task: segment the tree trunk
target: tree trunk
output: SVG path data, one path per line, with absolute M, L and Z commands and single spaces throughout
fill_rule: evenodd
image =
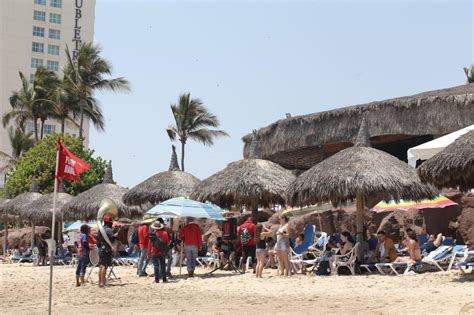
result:
M 79 137 L 82 145 L 83 143 L 83 132 L 84 114 L 84 103 L 85 101 L 82 97 L 79 102 L 80 108 L 80 114 L 79 112 L 80 118 L 79 133 Z
M 182 145 L 181 146 L 181 171 L 185 171 L 184 161 L 185 157 L 185 142 L 183 141 L 181 141 Z
M 65 127 L 65 118 L 62 118 L 61 123 L 61 133 L 62 137 L 64 135 Z
M 40 139 L 43 139 L 44 131 L 44 126 L 45 120 L 41 119 L 41 123 L 40 134 Z
M 34 118 L 34 122 L 33 120 L 34 125 L 35 141 L 36 142 L 38 142 L 39 139 L 38 136 L 37 119 L 38 120 L 37 118 Z

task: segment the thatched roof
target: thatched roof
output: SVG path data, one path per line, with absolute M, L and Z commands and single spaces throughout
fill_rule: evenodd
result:
M 394 141 L 393 139 L 380 139 L 385 136 L 404 138 L 425 135 L 443 135 L 470 125 L 474 123 L 474 84 L 469 84 L 446 89 L 427 92 L 419 94 L 360 105 L 347 107 L 301 116 L 296 116 L 280 120 L 259 130 L 261 140 L 262 158 L 271 160 L 287 168 L 308 169 L 325 158 L 353 143 L 359 128 L 359 124 L 364 112 L 372 123 L 369 129 L 373 145 L 387 143 Z M 244 157 L 248 157 L 252 137 L 250 133 L 242 139 L 245 143 Z M 327 145 L 336 145 L 328 149 Z
M 463 135 L 456 140 L 442 151 L 438 153 L 428 160 L 423 163 L 417 170 L 422 181 L 432 183 L 439 188 L 459 188 L 464 191 L 474 188 L 474 130 Z
M 30 192 L 26 192 L 19 195 L 12 199 L 4 205 L 4 210 L 10 215 L 18 215 L 22 219 L 27 219 L 30 211 L 31 211 L 30 204 L 34 201 L 42 197 L 42 195 L 37 191 L 39 191 L 37 183 L 35 178 L 33 175 L 32 182 Z
M 179 169 L 175 147 L 172 145 L 172 153 L 169 171 L 161 172 L 150 177 L 137 185 L 131 189 L 124 195 L 123 200 L 127 205 L 134 205 L 141 206 L 147 204 L 154 205 L 165 200 L 177 197 L 189 197 L 198 183 L 199 184 L 200 180 L 194 176 Z
M 95 186 L 86 191 L 83 192 L 76 196 L 62 207 L 63 216 L 65 220 L 91 220 L 96 219 L 98 210 L 99 210 L 101 201 L 105 198 L 109 198 L 116 203 L 119 217 L 129 217 L 139 215 L 143 212 L 139 207 L 127 206 L 123 203 L 122 198 L 128 189 L 115 184 L 114 185 L 111 162 L 110 161 L 102 183 Z
M 29 205 L 30 210 L 26 216 L 29 220 L 36 223 L 46 222 L 52 220 L 53 204 L 54 193 L 49 193 L 34 201 Z M 58 220 L 62 219 L 62 215 L 61 208 L 67 203 L 73 199 L 73 196 L 62 191 L 57 193 L 56 206 L 56 219 Z
M 381 199 L 390 200 L 409 199 L 416 200 L 435 197 L 438 192 L 431 187 L 422 184 L 414 169 L 404 162 L 382 151 L 368 147 L 368 136 L 367 119 L 363 119 L 358 136 L 358 140 L 354 146 L 341 151 L 321 162 L 302 174 L 290 187 L 288 191 L 289 201 L 291 205 L 309 205 L 324 202 L 331 202 L 335 204 L 356 198 L 356 193 L 360 193 L 364 196 L 376 196 Z
M 295 177 L 292 172 L 285 169 L 279 165 L 267 160 L 257 159 L 259 151 L 258 146 L 253 148 L 251 158 L 237 161 L 231 163 L 224 169 L 202 181 L 196 188 L 195 192 L 191 196 L 193 199 L 212 202 L 222 207 L 229 207 L 233 205 L 253 205 L 268 206 L 272 204 L 285 204 L 285 193 L 290 184 L 294 181 Z

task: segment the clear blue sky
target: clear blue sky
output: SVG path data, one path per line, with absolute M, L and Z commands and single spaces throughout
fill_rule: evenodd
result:
M 230 161 L 242 159 L 242 137 L 253 129 L 263 127 L 285 116 L 286 112 L 297 115 L 457 85 L 466 83 L 462 67 L 473 63 L 473 10 L 471 1 L 254 1 L 203 2 L 118 1 L 97 0 L 95 32 L 95 42 L 103 46 L 103 56 L 112 61 L 116 76 L 124 76 L 131 82 L 133 90 L 130 94 L 98 94 L 106 119 L 106 133 L 91 132 L 91 147 L 102 157 L 113 161 L 115 179 L 122 186 L 131 187 L 150 176 L 168 168 L 170 156 L 170 142 L 164 129 L 173 121 L 169 105 L 177 100 L 180 93 L 190 91 L 192 96 L 201 98 L 205 105 L 220 118 L 222 126 L 231 136 L 217 140 L 215 146 L 208 148 L 192 141 L 187 147 L 186 170 L 202 179 L 224 168 Z

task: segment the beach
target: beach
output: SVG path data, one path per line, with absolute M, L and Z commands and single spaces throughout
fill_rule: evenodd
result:
M 59 266 L 54 268 L 53 314 L 66 314 L 90 313 L 99 314 L 150 314 L 154 313 L 167 314 L 186 313 L 205 314 L 284 314 L 288 313 L 367 314 L 396 314 L 419 313 L 442 314 L 474 314 L 473 282 L 474 274 L 461 276 L 459 271 L 427 273 L 408 276 L 383 276 L 379 275 L 359 276 L 320 276 L 296 275 L 289 278 L 276 277 L 275 270 L 265 270 L 264 279 L 257 279 L 248 271 L 244 276 L 228 271 L 218 271 L 212 276 L 204 276 L 205 269 L 197 269 L 197 276 L 192 279 L 176 278 L 167 283 L 154 283 L 151 277 L 136 277 L 134 267 L 115 267 L 114 271 L 120 280 L 111 281 L 109 287 L 102 289 L 89 283 L 83 287 L 75 288 L 74 268 L 67 266 Z M 2 292 L 0 298 L 3 314 L 43 314 L 47 312 L 49 267 L 34 267 L 29 264 L 0 264 Z M 97 280 L 97 271 L 93 270 L 93 280 Z M 178 275 L 178 269 L 174 267 L 173 273 Z M 152 272 L 150 266 L 147 271 Z

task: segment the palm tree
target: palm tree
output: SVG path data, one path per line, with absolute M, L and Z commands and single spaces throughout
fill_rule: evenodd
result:
M 53 93 L 57 87 L 59 81 L 55 73 L 40 66 L 37 69 L 34 75 L 34 81 L 31 86 L 25 77 L 22 72 L 18 72 L 22 83 L 21 88 L 17 91 L 13 93 L 9 100 L 12 110 L 3 115 L 3 124 L 5 128 L 13 118 L 18 125 L 23 131 L 25 128 L 25 124 L 27 120 L 32 120 L 34 127 L 35 142 L 39 140 L 38 131 L 38 120 L 41 120 L 41 129 L 40 136 L 43 137 L 44 124 L 50 114 L 51 114 L 54 103 L 51 99 Z
M 190 93 L 186 93 L 181 95 L 180 95 L 178 104 L 171 104 L 171 108 L 175 121 L 175 125 L 170 125 L 167 129 L 167 133 L 171 141 L 178 139 L 181 143 L 181 168 L 184 172 L 185 146 L 188 139 L 191 139 L 200 142 L 205 145 L 214 145 L 214 138 L 222 136 L 229 136 L 226 132 L 222 130 L 209 129 L 208 127 L 218 128 L 220 124 L 217 117 L 209 111 L 203 104 L 200 99 L 191 99 Z
M 467 78 L 467 83 L 474 83 L 474 65 L 473 65 L 469 68 L 470 67 L 465 67 L 463 68 L 466 76 Z
M 6 165 L 0 168 L 0 171 L 4 172 L 3 171 L 11 169 L 15 166 L 19 158 L 28 150 L 34 145 L 34 141 L 31 139 L 32 133 L 26 133 L 25 130 L 20 127 L 16 127 L 15 129 L 11 126 L 8 130 L 9 138 L 12 151 L 13 153 L 9 154 L 0 150 L 0 158 L 6 162 Z
M 87 42 L 82 45 L 79 51 L 77 60 L 73 61 L 68 47 L 66 47 L 66 53 L 68 62 L 64 72 L 65 80 L 67 83 L 69 92 L 78 96 L 79 102 L 79 136 L 83 141 L 83 132 L 84 116 L 90 117 L 88 114 L 88 106 L 91 113 L 95 106 L 95 112 L 101 112 L 98 109 L 98 103 L 88 105 L 88 100 L 92 98 L 95 90 L 129 91 L 130 87 L 128 81 L 122 77 L 110 79 L 106 79 L 105 76 L 110 76 L 112 72 L 112 66 L 108 61 L 100 56 L 101 50 L 100 46 Z
M 54 72 L 43 67 L 39 67 L 36 71 L 34 76 L 34 80 L 33 87 L 39 99 L 35 106 L 35 111 L 39 117 L 41 122 L 40 133 L 40 139 L 42 139 L 44 134 L 44 128 L 45 122 L 48 118 L 48 116 L 52 115 L 54 112 L 55 101 L 54 100 L 56 93 L 60 86 L 60 80 Z

